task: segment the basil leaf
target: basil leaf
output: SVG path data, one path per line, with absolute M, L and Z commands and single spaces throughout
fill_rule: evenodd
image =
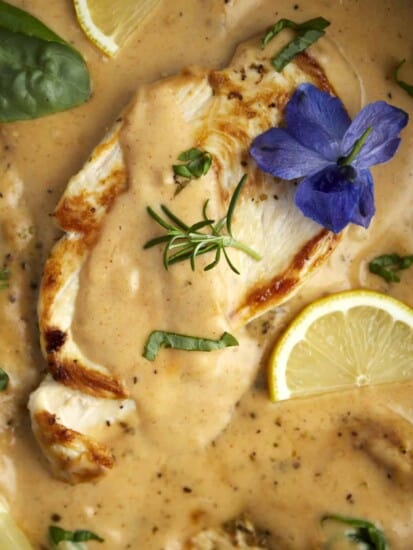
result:
M 207 352 L 222 349 L 226 347 L 237 346 L 238 342 L 234 336 L 226 332 L 217 340 L 194 337 L 170 332 L 158 331 L 153 331 L 150 335 L 144 349 L 143 357 L 151 361 L 155 359 L 161 347 L 170 348 L 188 351 L 203 351 Z
M 397 274 L 398 271 L 407 269 L 413 265 L 413 255 L 401 256 L 396 253 L 391 254 L 382 255 L 375 258 L 369 262 L 369 271 L 381 277 L 388 282 L 400 282 L 400 278 Z
M 397 84 L 411 96 L 413 97 L 413 85 L 407 83 L 399 78 L 399 71 L 406 61 L 404 58 L 397 66 L 394 73 L 394 78 Z
M 209 152 L 201 150 L 197 148 L 192 148 L 186 151 L 185 151 L 178 156 L 178 160 L 186 162 L 187 164 L 173 165 L 173 170 L 175 175 L 189 179 L 197 179 L 208 172 L 212 163 L 212 156 Z
M 0 27 L 15 33 L 19 33 L 38 38 L 42 40 L 57 42 L 66 45 L 66 42 L 53 32 L 40 21 L 26 12 L 1 0 L 0 1 Z
M 322 17 L 318 17 L 306 21 L 302 23 L 297 23 L 288 19 L 280 19 L 266 34 L 261 41 L 262 49 L 276 36 L 285 28 L 289 28 L 298 32 L 298 36 L 292 40 L 273 57 L 271 61 L 276 70 L 279 72 L 299 53 L 306 49 L 326 33 L 324 31 L 331 23 Z
M 289 28 L 294 30 L 299 31 L 315 30 L 322 31 L 331 24 L 331 23 L 322 17 L 318 17 L 313 19 L 308 20 L 302 23 L 297 23 L 291 20 L 284 18 L 277 21 L 274 25 L 266 34 L 261 40 L 262 48 L 265 48 L 266 45 L 285 28 Z
M 36 19 L 28 14 L 1 1 L 0 8 L 0 122 L 32 119 L 68 109 L 84 102 L 90 97 L 91 89 L 89 74 L 85 62 L 80 54 Z
M 92 532 L 87 530 L 82 530 L 68 531 L 58 526 L 49 526 L 49 537 L 53 544 L 57 545 L 61 542 L 65 541 L 74 542 L 86 542 L 91 540 L 95 540 L 99 542 L 104 542 L 104 539 Z
M 4 391 L 7 389 L 9 382 L 9 377 L 7 373 L 1 368 L 0 369 L 0 391 Z
M 377 528 L 374 524 L 366 520 L 332 514 L 323 516 L 321 521 L 332 520 L 352 527 L 355 529 L 344 533 L 346 537 L 358 543 L 364 543 L 369 550 L 389 550 L 388 544 L 383 532 Z

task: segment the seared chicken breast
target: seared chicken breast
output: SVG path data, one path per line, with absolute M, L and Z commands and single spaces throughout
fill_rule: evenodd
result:
M 183 420 L 169 410 L 157 411 L 161 399 L 145 400 L 148 391 L 141 393 L 137 403 L 119 365 L 113 370 L 111 359 L 89 357 L 74 325 L 78 305 L 89 298 L 80 288 L 85 265 L 90 269 L 91 259 L 120 197 L 129 193 L 134 201 L 140 189 L 131 192 L 131 180 L 138 167 L 153 167 L 153 197 L 162 196 L 158 203 L 168 201 L 168 207 L 186 217 L 185 204 L 191 203 L 191 193 L 205 191 L 210 216 L 218 220 L 225 215 L 233 191 L 243 175 L 247 174 L 247 182 L 236 205 L 232 229 L 236 238 L 254 249 L 262 258 L 258 262 L 239 250 L 228 251 L 241 275 L 234 274 L 222 261 L 205 297 L 205 285 L 191 284 L 191 300 L 215 305 L 216 331 L 227 329 L 239 337 L 243 354 L 249 354 L 250 340 L 242 340 L 242 327 L 250 320 L 290 298 L 311 273 L 329 257 L 340 238 L 303 216 L 294 205 L 294 185 L 261 173 L 248 155 L 251 140 L 268 128 L 282 124 L 284 107 L 299 83 L 310 82 L 331 93 L 331 87 L 318 63 L 306 53 L 301 54 L 279 74 L 271 66 L 272 47 L 262 50 L 255 39 L 241 46 L 228 68 L 221 70 L 190 69 L 176 76 L 142 88 L 132 103 L 92 154 L 83 169 L 71 179 L 56 209 L 56 219 L 64 234 L 53 250 L 45 266 L 39 301 L 39 321 L 42 347 L 50 372 L 31 396 L 29 406 L 34 433 L 56 475 L 70 483 L 98 477 L 114 465 L 108 426 L 136 421 L 142 414 L 151 425 L 176 421 L 176 435 Z M 179 388 L 190 377 L 192 386 L 201 385 L 206 404 L 214 398 L 213 425 L 199 444 L 206 444 L 218 435 L 229 420 L 233 407 L 252 382 L 259 356 L 258 352 L 251 353 L 252 368 L 246 371 L 237 366 L 236 356 L 225 350 L 210 355 L 188 374 L 176 375 L 175 401 L 185 400 L 192 390 Z M 150 151 L 133 159 L 130 152 L 131 120 L 137 140 L 153 132 L 167 132 L 168 124 L 160 115 L 148 117 L 147 112 L 162 112 L 164 104 L 173 105 L 189 145 L 210 152 L 213 165 L 206 176 L 189 182 L 176 181 L 172 169 L 180 150 L 170 154 L 167 163 Z M 166 284 L 161 251 L 153 249 L 148 257 L 153 264 L 150 288 L 136 286 L 149 299 L 161 300 L 166 287 L 178 284 L 172 275 Z M 153 236 L 161 235 L 160 228 L 147 216 L 146 225 Z M 163 383 L 159 373 L 156 392 L 170 391 L 170 381 Z M 186 358 L 173 361 L 175 372 L 187 368 Z M 177 136 L 172 133 L 168 137 L 172 149 Z M 153 310 L 167 309 L 167 301 Z M 203 262 L 196 265 L 196 270 L 202 273 Z M 146 216 L 146 206 L 142 206 L 141 216 Z M 136 357 L 141 356 L 141 349 L 137 346 Z

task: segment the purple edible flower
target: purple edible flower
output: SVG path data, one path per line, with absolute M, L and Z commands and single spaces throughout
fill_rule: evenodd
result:
M 297 89 L 287 105 L 285 112 L 286 128 L 272 128 L 260 135 L 253 141 L 250 152 L 260 169 L 274 176 L 287 180 L 302 178 L 295 193 L 295 204 L 305 215 L 335 233 L 339 233 L 351 222 L 367 228 L 375 212 L 372 174 L 369 169 L 373 165 L 385 162 L 392 158 L 400 143 L 399 133 L 407 124 L 408 116 L 405 112 L 382 101 L 367 104 L 352 122 L 341 101 L 311 84 L 302 84 Z

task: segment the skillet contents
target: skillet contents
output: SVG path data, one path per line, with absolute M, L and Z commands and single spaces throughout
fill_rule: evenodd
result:
M 1 125 L 0 232 L 6 286 L 0 292 L 2 316 L 0 363 L 6 386 L 0 393 L 0 497 L 2 534 L 27 549 L 16 523 L 34 548 L 63 547 L 72 541 L 90 548 L 172 549 L 241 548 L 300 549 L 354 547 L 361 542 L 373 548 L 408 549 L 413 544 L 412 497 L 413 470 L 411 380 L 272 403 L 268 397 L 267 368 L 270 351 L 289 322 L 304 307 L 322 296 L 349 289 L 365 288 L 388 294 L 413 307 L 411 270 L 402 262 L 412 251 L 412 124 L 394 130 L 400 145 L 392 161 L 372 168 L 375 190 L 375 213 L 368 228 L 352 225 L 337 235 L 302 214 L 294 203 L 298 181 L 286 181 L 262 172 L 248 152 L 253 140 L 271 128 L 285 127 L 285 109 L 298 87 L 309 84 L 342 101 L 351 119 L 366 105 L 381 101 L 412 115 L 412 99 L 394 78 L 396 67 L 404 57 L 403 81 L 409 82 L 413 40 L 406 31 L 413 16 L 409 0 L 298 3 L 243 0 L 181 0 L 162 2 L 113 59 L 106 59 L 81 33 L 72 4 L 13 0 L 12 5 L 28 11 L 82 52 L 94 83 L 93 97 L 81 106 L 42 119 Z M 216 262 L 215 249 L 177 262 L 164 268 L 165 229 L 148 216 L 148 206 L 157 214 L 161 205 L 187 226 L 201 221 L 200 233 L 225 219 L 235 188 L 244 174 L 248 174 L 223 233 L 250 247 L 260 260 L 231 247 L 229 260 Z M 165 348 L 150 362 L 141 356 L 152 331 L 218 342 L 226 332 L 239 343 L 209 352 Z M 272 61 L 281 50 L 310 30 L 287 24 L 262 48 L 263 29 L 282 20 L 300 25 L 319 20 L 331 23 L 314 30 L 321 35 L 277 72 Z M 378 277 L 368 266 L 387 253 L 398 262 L 379 265 L 400 279 Z M 36 303 L 39 295 L 39 321 L 43 358 L 38 341 Z M 50 529 L 64 539 L 51 541 Z M 156 238 L 161 246 L 143 248 Z M 27 402 L 36 438 L 31 431 Z

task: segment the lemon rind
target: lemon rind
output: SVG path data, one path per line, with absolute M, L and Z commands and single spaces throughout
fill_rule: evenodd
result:
M 395 321 L 400 321 L 413 328 L 413 309 L 402 302 L 390 296 L 371 290 L 364 289 L 360 290 L 349 290 L 321 298 L 305 307 L 302 311 L 290 324 L 275 346 L 269 360 L 268 381 L 271 401 L 276 402 L 291 398 L 292 394 L 286 382 L 286 373 L 288 357 L 294 347 L 305 335 L 308 329 L 314 321 L 333 311 L 331 305 L 335 305 L 334 311 L 345 312 L 355 307 L 362 306 L 378 307 L 391 315 Z

